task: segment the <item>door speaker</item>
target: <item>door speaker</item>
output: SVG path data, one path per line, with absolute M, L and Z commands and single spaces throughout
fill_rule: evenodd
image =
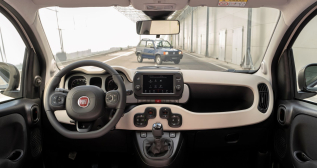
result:
M 280 129 L 275 132 L 274 141 L 274 148 L 276 153 L 280 158 L 284 158 L 286 153 L 287 147 L 286 134 L 284 130 L 282 129 Z
M 41 133 L 39 128 L 36 128 L 31 131 L 31 136 L 30 145 L 32 157 L 36 158 L 41 155 L 42 150 L 42 146 Z

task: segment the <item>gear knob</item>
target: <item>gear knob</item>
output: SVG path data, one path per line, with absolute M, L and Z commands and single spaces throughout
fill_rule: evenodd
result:
M 152 127 L 152 133 L 155 139 L 160 139 L 162 137 L 163 133 L 163 127 L 161 123 L 154 123 Z

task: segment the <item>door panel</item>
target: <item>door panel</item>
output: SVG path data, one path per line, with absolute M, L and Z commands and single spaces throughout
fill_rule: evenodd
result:
M 40 99 L 18 99 L 6 103 L 0 104 L 0 167 L 6 168 L 7 167 L 13 168 L 22 167 L 27 167 L 34 166 L 34 160 L 38 159 L 42 151 L 42 143 L 40 129 L 40 125 L 41 121 L 40 116 L 40 108 L 38 108 L 40 103 Z
M 26 124 L 24 118 L 19 114 L 14 113 L 16 114 L 12 114 L 4 116 L 0 118 L 0 137 L 2 137 L 0 141 L 0 167 L 18 167 L 22 162 L 24 158 L 23 154 L 26 150 L 27 144 L 27 139 Z
M 144 53 L 143 58 L 149 58 L 154 59 L 154 50 L 155 52 L 154 48 L 144 48 Z
M 278 110 L 277 115 L 277 120 L 279 124 L 279 127 L 276 132 L 274 140 L 274 148 L 277 155 L 281 160 L 284 167 L 308 168 L 313 167 L 317 167 L 317 144 L 316 146 L 317 138 L 317 109 L 315 105 L 305 102 L 298 100 L 286 100 L 284 101 L 280 101 Z
M 154 47 L 154 43 L 151 41 L 147 41 L 146 46 L 144 49 L 143 58 L 155 59 L 154 58 L 154 51 L 155 51 Z

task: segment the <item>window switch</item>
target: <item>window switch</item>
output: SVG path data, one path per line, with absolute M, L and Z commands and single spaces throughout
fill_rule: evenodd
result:
M 145 132 L 141 132 L 140 135 L 141 138 L 146 138 L 147 137 L 147 133 Z
M 175 138 L 176 137 L 176 133 L 174 132 L 170 132 L 169 136 L 171 137 L 169 138 Z

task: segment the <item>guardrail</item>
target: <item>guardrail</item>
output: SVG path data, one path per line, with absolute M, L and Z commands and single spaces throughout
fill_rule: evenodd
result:
M 60 61 L 57 56 L 56 58 L 57 60 L 62 63 L 72 61 L 83 58 L 87 58 L 95 56 L 103 55 L 104 54 L 108 54 L 120 51 L 123 51 L 129 49 L 135 48 L 137 46 L 129 46 L 127 47 L 114 47 L 109 49 L 109 50 L 93 52 L 91 52 L 90 48 L 89 50 L 81 51 L 70 53 L 66 53 L 66 60 L 64 61 Z

